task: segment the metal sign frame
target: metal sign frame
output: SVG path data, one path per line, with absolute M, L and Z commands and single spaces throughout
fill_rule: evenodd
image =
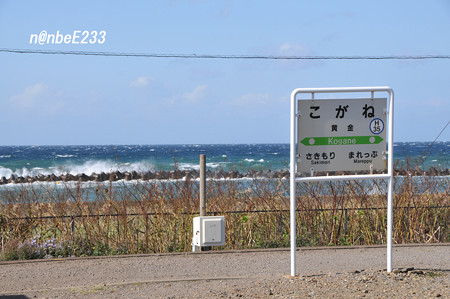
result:
M 387 216 L 387 272 L 392 272 L 392 237 L 393 193 L 393 131 L 394 95 L 393 90 L 387 86 L 378 86 L 374 87 L 348 87 L 326 88 L 298 88 L 292 91 L 291 95 L 290 134 L 290 243 L 291 265 L 291 276 L 296 276 L 296 183 L 301 182 L 326 181 L 351 180 L 360 180 L 389 179 Z M 298 115 L 297 112 L 297 100 L 312 100 L 310 99 L 297 99 L 297 95 L 302 94 L 311 94 L 312 99 L 314 99 L 314 94 L 319 93 L 354 93 L 356 92 L 361 93 L 370 91 L 372 99 L 375 92 L 383 92 L 388 94 L 388 119 L 387 123 L 388 129 L 388 148 L 387 153 L 388 157 L 387 174 L 350 175 L 328 176 L 296 177 L 297 171 L 296 172 L 298 155 L 297 154 L 296 133 Z

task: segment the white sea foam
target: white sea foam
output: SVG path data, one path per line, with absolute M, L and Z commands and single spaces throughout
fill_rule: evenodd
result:
M 177 165 L 178 169 L 183 170 L 199 170 L 200 168 L 199 164 L 191 163 L 178 163 Z M 220 162 L 216 163 L 212 162 L 208 162 L 207 164 L 206 162 L 206 167 L 211 168 L 217 168 L 222 166 L 223 167 L 228 163 L 224 162 Z
M 260 159 L 260 160 L 257 161 L 259 162 L 264 162 L 264 159 Z
M 244 161 L 249 162 L 253 162 L 256 160 L 252 159 L 246 159 L 248 158 L 244 159 Z
M 61 158 L 66 158 L 73 157 L 76 155 L 65 154 L 67 155 L 58 155 L 57 153 L 56 157 Z
M 95 173 L 121 171 L 121 172 L 132 171 L 142 172 L 147 171 L 154 170 L 154 165 L 148 161 L 142 161 L 130 163 L 119 164 L 110 160 L 97 160 L 93 161 L 87 161 L 82 164 L 64 164 L 57 166 L 53 166 L 46 168 L 38 167 L 30 168 L 14 169 L 5 168 L 0 166 L 0 177 L 4 176 L 8 179 L 11 175 L 24 177 L 29 176 L 48 175 L 53 174 L 57 175 L 70 174 L 75 175 L 83 173 L 88 175 Z
M 227 163 L 220 162 L 218 163 L 206 163 L 206 166 L 212 168 L 216 168 L 221 166 Z
M 201 167 L 197 164 L 189 163 L 178 163 L 177 165 L 178 169 L 183 170 L 191 170 L 189 169 L 199 170 L 200 168 Z
M 145 171 L 154 170 L 153 164 L 147 161 L 143 161 L 128 163 L 119 164 L 113 161 L 109 160 L 101 161 L 88 161 L 80 165 L 71 165 L 63 166 L 60 170 L 60 174 L 69 173 L 73 175 L 83 173 L 88 174 L 95 173 L 121 171 L 121 172 L 130 171 L 136 171 L 141 172 Z
M 11 155 L 0 155 L 0 158 L 11 158 Z
M 1 165 L 0 167 L 0 177 L 10 177 L 12 173 L 12 171 L 10 169 L 2 167 Z

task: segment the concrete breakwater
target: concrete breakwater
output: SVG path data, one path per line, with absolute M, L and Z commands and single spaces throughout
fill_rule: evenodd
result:
M 28 176 L 24 177 L 11 175 L 9 178 L 3 177 L 0 178 L 0 185 L 11 184 L 19 184 L 39 182 L 97 182 L 116 181 L 123 180 L 127 181 L 136 180 L 164 180 L 189 179 L 194 180 L 200 177 L 199 171 L 195 170 L 180 170 L 162 171 L 153 171 L 139 172 L 135 171 L 127 172 L 123 172 L 117 171 L 109 173 L 93 173 L 89 175 L 83 173 L 75 175 L 70 174 L 58 175 L 52 174 L 48 175 Z M 263 171 L 248 170 L 245 174 L 237 171 L 211 170 L 206 170 L 206 177 L 212 179 L 232 179 L 253 178 L 288 179 L 290 175 L 288 170 L 281 170 L 273 171 L 269 170 Z M 416 170 L 406 170 L 402 169 L 394 170 L 395 175 L 404 176 L 446 176 L 450 175 L 449 169 L 439 170 L 432 167 L 428 171 Z M 347 172 L 341 172 L 339 173 L 331 172 L 327 174 L 331 175 L 354 174 Z M 318 173 L 318 175 L 327 175 L 322 174 Z
M 77 175 L 67 174 L 58 176 L 54 174 L 48 175 L 29 176 L 25 177 L 12 175 L 10 178 L 2 177 L 0 179 L 0 185 L 7 184 L 18 184 L 40 182 L 56 182 L 60 181 L 65 182 L 97 182 L 116 181 L 123 180 L 127 181 L 136 180 L 165 180 L 188 179 L 194 180 L 199 178 L 200 174 L 198 170 L 180 170 L 166 171 L 162 170 L 153 172 L 152 171 L 142 172 L 133 171 L 129 172 L 123 172 L 117 171 L 109 173 L 93 173 L 89 175 L 83 173 Z M 253 178 L 289 178 L 289 171 L 285 170 L 275 171 L 249 171 L 246 173 L 241 173 L 237 171 L 227 171 L 221 170 L 215 171 L 207 170 L 206 173 L 207 178 L 218 179 L 230 179 Z

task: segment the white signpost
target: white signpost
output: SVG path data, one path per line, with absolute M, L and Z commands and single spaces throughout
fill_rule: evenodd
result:
M 290 148 L 290 180 L 291 276 L 296 276 L 296 190 L 296 182 L 348 180 L 389 179 L 387 219 L 387 271 L 391 272 L 392 256 L 392 204 L 393 182 L 393 106 L 394 96 L 391 87 L 351 87 L 349 88 L 303 88 L 295 89 L 291 95 L 291 125 Z M 367 93 L 368 97 L 355 99 L 315 99 L 315 94 L 324 93 Z M 332 176 L 325 175 L 315 176 L 316 172 L 341 172 L 344 171 L 365 171 L 371 174 L 340 175 Z M 387 93 L 390 98 L 375 98 L 375 93 Z M 296 99 L 299 94 L 311 94 L 311 99 Z M 374 170 L 385 170 L 387 167 L 387 173 L 379 174 L 372 174 Z M 386 152 L 386 141 L 389 147 Z

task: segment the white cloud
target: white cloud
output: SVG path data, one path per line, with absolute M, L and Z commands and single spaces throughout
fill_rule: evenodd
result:
M 264 106 L 267 108 L 279 107 L 281 105 L 285 105 L 289 103 L 290 95 L 280 96 L 275 96 L 272 94 L 267 92 L 265 93 L 251 93 L 240 96 L 229 101 L 228 104 L 234 106 L 246 107 L 258 109 L 256 108 Z
M 67 96 L 61 91 L 55 90 L 42 83 L 36 83 L 25 88 L 23 92 L 14 95 L 9 98 L 9 107 L 12 109 L 13 113 L 30 113 L 44 115 L 51 115 L 56 114 L 63 110 L 67 106 L 67 102 L 63 99 Z
M 34 84 L 34 85 L 26 87 L 25 89 L 22 93 L 18 94 L 12 96 L 9 100 L 13 105 L 23 108 L 31 108 L 35 106 L 39 101 L 39 98 L 48 90 L 48 86 L 44 84 L 40 83 L 39 83 Z
M 234 99 L 229 102 L 229 104 L 241 106 L 249 106 L 260 105 L 264 105 L 270 102 L 272 98 L 269 93 L 259 93 L 257 94 L 249 94 L 243 95 Z
M 182 97 L 185 101 L 191 103 L 196 102 L 204 98 L 205 96 L 205 92 L 207 88 L 207 85 L 198 85 L 193 91 L 186 93 L 183 94 Z
M 308 47 L 303 44 L 299 43 L 295 43 L 295 44 L 289 42 L 285 42 L 278 47 L 277 51 L 279 55 L 288 56 L 304 56 L 309 55 L 310 51 Z
M 231 2 L 228 0 L 227 0 L 223 2 L 223 7 L 221 8 L 220 15 L 223 18 L 228 18 L 230 16 L 231 10 Z
M 139 77 L 135 80 L 130 83 L 130 87 L 134 87 L 136 88 L 148 86 L 150 82 L 154 80 L 152 77 L 146 76 L 143 76 Z
M 438 108 L 447 106 L 449 103 L 449 101 L 445 99 L 441 98 L 433 98 L 428 100 L 427 99 L 426 104 L 429 106 L 434 108 Z
M 271 56 L 283 56 L 288 57 L 303 56 L 314 56 L 315 54 L 311 47 L 305 43 L 297 42 L 286 41 L 282 43 L 277 43 L 266 47 L 256 48 L 252 48 L 251 51 L 253 53 L 259 53 Z M 317 60 L 309 60 L 281 59 L 276 61 L 276 65 L 280 66 L 284 69 L 295 70 L 302 68 L 320 65 L 324 63 L 324 62 Z M 267 72 L 267 67 L 261 68 L 260 65 L 262 64 L 255 62 L 245 62 L 245 67 L 247 68 L 250 66 L 263 69 Z

